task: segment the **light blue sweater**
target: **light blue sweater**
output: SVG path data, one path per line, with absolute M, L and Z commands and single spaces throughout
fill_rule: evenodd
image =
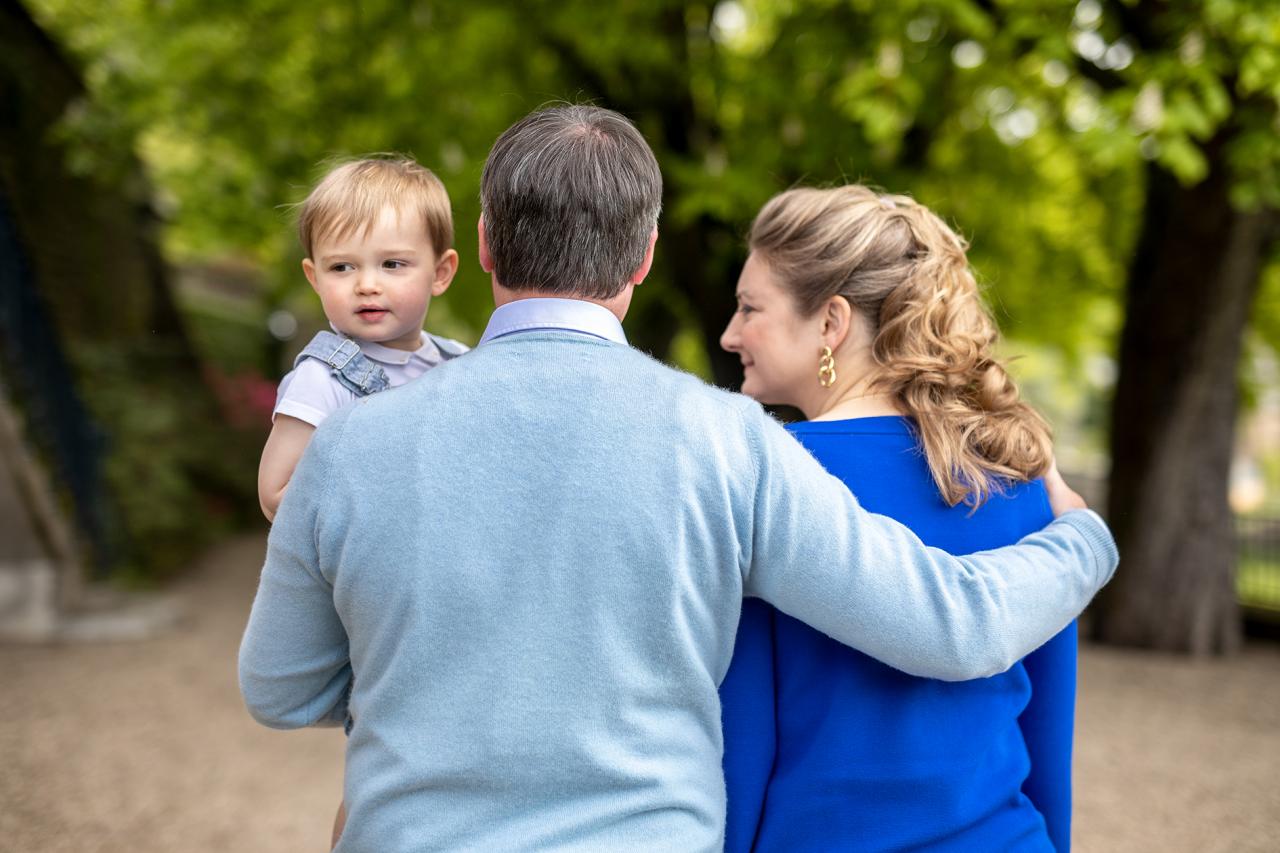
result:
M 1116 564 L 1115 544 L 1096 514 L 1075 511 L 1011 549 L 960 559 L 924 547 L 904 526 L 862 510 L 849 492 L 752 401 L 705 385 L 622 345 L 568 332 L 531 332 L 497 339 L 405 386 L 366 398 L 332 416 L 317 430 L 280 508 L 240 655 L 241 690 L 255 719 L 279 729 L 342 722 L 349 707 L 355 723 L 348 742 L 345 793 L 350 818 L 338 850 L 386 853 L 423 850 L 702 851 L 721 847 L 725 809 L 717 686 L 728 668 L 743 595 L 756 595 L 849 645 L 916 675 L 958 680 L 999 673 L 1063 628 L 1110 576 Z

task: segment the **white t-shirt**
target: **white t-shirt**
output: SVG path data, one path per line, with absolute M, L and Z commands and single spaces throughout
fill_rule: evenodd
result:
M 327 364 L 315 358 L 307 358 L 281 380 L 272 417 L 282 413 L 317 427 L 332 412 L 356 399 L 357 395 L 339 382 Z M 386 374 L 390 388 L 405 384 L 440 363 L 444 358 L 435 344 L 424 331 L 421 337 L 421 346 L 413 352 L 387 347 L 377 343 L 357 342 L 363 355 L 375 361 Z

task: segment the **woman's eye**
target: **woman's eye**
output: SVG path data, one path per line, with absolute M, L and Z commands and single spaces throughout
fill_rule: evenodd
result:
M 747 314 L 755 310 L 753 307 L 745 304 L 740 304 L 738 308 L 739 313 Z

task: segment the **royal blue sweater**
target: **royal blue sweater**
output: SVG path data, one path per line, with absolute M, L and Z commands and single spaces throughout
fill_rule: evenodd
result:
M 1070 776 L 1076 660 L 1075 623 L 1007 672 L 990 678 L 952 683 L 909 676 L 843 645 L 756 599 L 745 605 L 731 669 L 721 687 L 728 803 L 726 851 L 885 851 L 923 848 L 935 851 L 1066 851 L 1069 846 L 1071 799 Z M 844 421 L 796 423 L 790 430 L 828 470 L 844 481 L 867 509 L 902 521 L 928 544 L 959 554 L 999 547 L 1043 526 L 1052 516 L 1042 482 L 1014 485 L 973 513 L 965 506 L 949 507 L 940 499 L 907 418 L 878 417 Z

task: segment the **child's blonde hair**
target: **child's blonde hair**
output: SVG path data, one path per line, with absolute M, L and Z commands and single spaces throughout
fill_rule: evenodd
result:
M 748 241 L 790 293 L 801 316 L 812 316 L 833 296 L 842 296 L 873 325 L 877 386 L 895 397 L 914 420 L 937 488 L 948 504 L 980 505 L 1002 482 L 1029 480 L 1047 473 L 1052 457 L 1049 427 L 1036 411 L 1020 400 L 1017 388 L 992 351 L 998 335 L 967 262 L 965 241 L 928 209 L 904 195 L 882 196 L 863 186 L 851 185 L 828 189 L 797 188 L 770 199 L 754 221 Z
M 453 225 L 449 198 L 443 183 L 429 170 L 408 157 L 367 157 L 343 163 L 331 169 L 319 182 L 301 205 L 298 223 L 299 237 L 307 257 L 311 257 L 316 243 L 323 238 L 343 239 L 362 227 L 366 233 L 373 228 L 384 208 L 391 207 L 400 215 L 417 213 L 437 255 L 451 249 L 453 244 Z

